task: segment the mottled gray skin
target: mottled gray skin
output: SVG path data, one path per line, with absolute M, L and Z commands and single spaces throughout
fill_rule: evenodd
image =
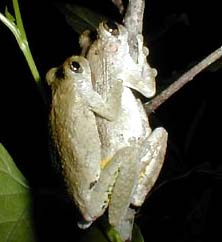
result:
M 152 97 L 155 93 L 155 79 L 156 71 L 149 66 L 146 60 L 148 52 L 147 48 L 143 47 L 142 36 L 137 35 L 138 47 L 138 58 L 135 63 L 129 52 L 128 39 L 128 34 L 127 30 L 124 26 L 118 25 L 118 29 L 112 30 L 107 28 L 106 24 L 100 23 L 98 30 L 98 38 L 90 47 L 87 55 L 93 75 L 93 81 L 95 90 L 104 98 L 108 95 L 116 79 L 121 79 L 124 86 L 121 101 L 121 110 L 117 118 L 112 123 L 97 117 L 97 125 L 100 137 L 102 148 L 102 160 L 108 157 L 112 157 L 124 147 L 131 147 L 132 152 L 134 151 L 135 160 L 125 164 L 125 172 L 129 169 L 132 163 L 134 167 L 132 171 L 132 176 L 136 175 L 135 185 L 128 185 L 128 177 L 126 173 L 119 176 L 113 191 L 109 208 L 109 221 L 116 229 L 120 234 L 121 238 L 124 240 L 130 239 L 133 222 L 134 211 L 129 208 L 130 202 L 136 206 L 141 206 L 147 194 L 153 185 L 157 178 L 163 163 L 166 149 L 167 137 L 167 132 L 162 128 L 158 128 L 152 132 L 147 116 L 139 99 L 136 99 L 131 89 L 137 90 L 146 97 Z M 126 159 L 123 154 L 122 159 L 122 164 L 124 164 Z M 119 173 L 123 172 L 122 168 Z M 129 191 L 126 194 L 125 190 Z
M 99 115 L 108 120 L 114 120 L 119 110 L 122 90 L 122 83 L 117 81 L 111 92 L 110 97 L 107 97 L 106 102 L 93 90 L 91 79 L 91 74 L 88 62 L 84 57 L 73 56 L 65 61 L 63 65 L 57 68 L 53 68 L 47 73 L 46 78 L 48 83 L 52 89 L 52 102 L 50 116 L 50 123 L 53 142 L 58 150 L 63 174 L 69 191 L 74 200 L 88 224 L 88 225 L 98 217 L 104 213 L 108 203 L 108 197 L 115 181 L 115 174 L 119 166 L 121 159 L 118 158 L 118 154 L 113 158 L 113 162 L 106 166 L 102 172 L 101 144 L 97 128 L 95 114 Z

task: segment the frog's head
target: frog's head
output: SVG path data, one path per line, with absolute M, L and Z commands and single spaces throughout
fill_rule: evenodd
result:
M 109 39 L 113 41 L 117 41 L 118 40 L 123 42 L 128 40 L 128 33 L 126 28 L 122 25 L 112 21 L 104 21 L 100 23 L 97 31 L 98 33 L 98 37 L 101 39 L 105 39 L 103 40 Z
M 115 49 L 119 52 L 121 48 L 121 52 L 123 50 L 126 52 L 128 52 L 128 33 L 126 28 L 122 25 L 115 22 L 109 21 L 104 21 L 100 23 L 97 31 L 98 33 L 98 39 L 102 42 L 100 42 L 103 46 L 103 48 L 106 48 L 106 51 L 115 52 Z
M 61 83 L 70 82 L 81 80 L 85 77 L 84 79 L 89 81 L 91 77 L 91 73 L 89 64 L 86 58 L 85 58 L 81 56 L 72 56 L 68 58 L 67 58 L 65 62 L 61 65 L 58 67 L 51 68 L 47 73 L 46 76 L 46 80 L 49 86 L 54 90 L 56 90 L 58 86 L 60 86 Z

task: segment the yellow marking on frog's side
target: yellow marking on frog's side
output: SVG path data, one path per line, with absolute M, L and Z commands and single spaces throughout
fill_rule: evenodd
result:
M 104 169 L 106 165 L 110 162 L 111 158 L 109 157 L 107 158 L 103 158 L 105 159 L 101 160 L 101 169 Z

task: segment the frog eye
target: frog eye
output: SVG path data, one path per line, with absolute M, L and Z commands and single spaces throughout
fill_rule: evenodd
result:
M 111 21 L 107 21 L 103 23 L 104 28 L 113 35 L 115 36 L 119 35 L 119 31 L 118 26 L 115 22 Z
M 76 61 L 72 61 L 70 64 L 70 67 L 73 72 L 78 73 L 82 73 L 83 71 L 83 70 L 80 64 Z

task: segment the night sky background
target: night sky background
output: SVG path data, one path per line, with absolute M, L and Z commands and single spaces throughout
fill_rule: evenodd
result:
M 167 155 L 161 174 L 156 184 L 142 208 L 138 212 L 136 222 L 139 226 L 146 241 L 173 241 L 178 242 L 221 241 L 221 202 L 220 195 L 222 190 L 221 183 L 222 174 L 221 141 L 221 108 L 220 104 L 222 71 L 219 63 L 199 74 L 188 84 L 168 100 L 150 116 L 152 127 L 163 126 L 168 130 L 169 136 Z M 77 229 L 77 211 L 66 194 L 61 180 L 52 167 L 48 150 L 48 125 L 47 120 L 48 112 L 37 89 L 22 53 L 18 47 L 13 34 L 0 22 L 0 68 L 1 72 L 0 83 L 0 140 L 9 152 L 19 168 L 28 180 L 33 192 L 33 213 L 36 232 L 40 242 L 45 241 L 75 241 L 86 233 Z M 213 51 L 222 45 L 221 10 L 218 1 L 197 1 L 185 0 L 175 1 L 147 0 L 144 18 L 144 39 L 150 50 L 149 63 L 158 70 L 157 83 L 158 90 L 165 88 L 179 76 Z M 78 36 L 66 22 L 64 17 L 54 5 L 55 1 L 31 0 L 20 0 L 20 7 L 30 47 L 40 73 L 43 79 L 49 68 L 60 65 L 67 57 L 73 54 L 79 54 Z M 121 17 L 116 9 L 109 0 L 79 1 L 68 1 L 85 6 L 114 20 L 120 21 Z M 6 4 L 10 9 L 11 1 L 1 0 L 0 9 L 2 13 Z M 46 90 L 50 97 L 50 92 L 45 86 Z M 61 3 L 68 2 L 60 0 Z

